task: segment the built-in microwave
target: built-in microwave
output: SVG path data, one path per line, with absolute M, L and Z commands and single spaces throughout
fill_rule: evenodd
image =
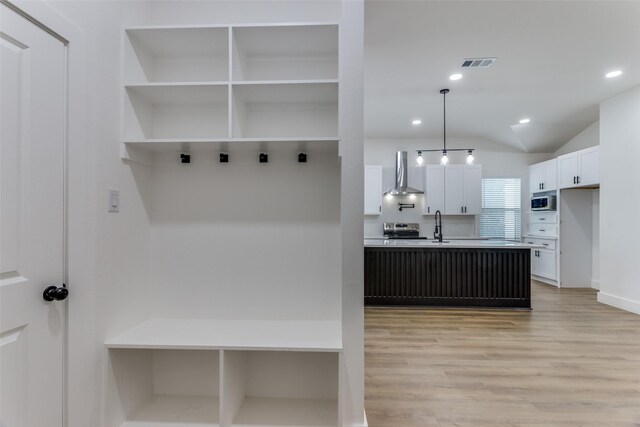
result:
M 556 211 L 556 195 L 547 195 L 545 196 L 539 196 L 531 198 L 531 211 Z

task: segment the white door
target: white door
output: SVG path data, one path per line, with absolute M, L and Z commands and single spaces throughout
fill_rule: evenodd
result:
M 378 165 L 373 165 L 369 166 L 365 166 L 364 199 L 364 215 L 378 215 L 381 213 L 382 195 L 383 191 L 382 186 L 382 167 Z
M 425 173 L 425 193 L 423 205 L 423 215 L 434 215 L 439 209 L 443 214 L 445 211 L 445 170 L 443 166 L 437 165 L 427 165 Z
M 464 212 L 464 165 L 449 165 L 445 167 L 445 213 L 451 215 L 462 215 Z
M 578 162 L 580 166 L 579 181 L 579 185 L 588 185 L 599 184 L 599 147 L 595 147 L 583 150 L 578 152 Z
M 578 184 L 576 184 L 576 179 L 578 175 L 578 156 L 574 153 L 569 154 L 558 157 L 557 161 L 558 163 L 558 188 L 566 188 L 573 187 Z
M 477 215 L 481 214 L 482 208 L 482 173 L 480 165 L 464 166 L 464 213 L 468 215 Z
M 0 8 L 0 177 L 0 424 L 4 427 L 62 427 L 64 302 L 44 302 L 43 291 L 48 285 L 61 286 L 64 279 L 64 193 L 65 48 L 61 42 L 2 4 Z

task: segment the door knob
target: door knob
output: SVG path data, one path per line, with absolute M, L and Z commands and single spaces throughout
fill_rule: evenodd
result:
M 61 301 L 67 298 L 69 292 L 64 283 L 62 287 L 58 287 L 54 285 L 46 287 L 43 293 L 43 299 L 49 302 L 54 301 Z

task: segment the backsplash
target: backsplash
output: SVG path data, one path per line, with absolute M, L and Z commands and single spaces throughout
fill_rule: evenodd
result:
M 420 235 L 432 238 L 435 224 L 433 215 L 426 216 L 422 215 L 422 211 L 423 195 L 416 195 L 412 196 L 407 196 L 383 197 L 382 211 L 380 215 L 376 216 L 364 216 L 364 237 L 373 237 L 382 236 L 382 226 L 384 222 L 407 222 L 420 224 Z M 443 216 L 442 220 L 443 226 L 443 233 L 445 237 L 475 237 L 477 228 L 475 217 L 469 216 Z M 399 211 L 398 203 L 404 203 L 415 204 L 415 208 L 405 209 Z

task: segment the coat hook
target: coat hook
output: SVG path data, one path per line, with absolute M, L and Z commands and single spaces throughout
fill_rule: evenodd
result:
M 259 156 L 259 162 L 262 163 L 268 163 L 268 154 L 266 153 L 260 153 Z
M 229 161 L 229 154 L 225 153 L 220 153 L 219 156 L 219 162 L 222 163 L 228 163 Z
M 300 152 L 298 156 L 298 162 L 301 163 L 306 163 L 307 161 L 307 155 L 308 154 Z
M 186 164 L 192 163 L 191 162 L 191 155 L 183 153 L 181 153 L 180 156 L 181 163 Z

